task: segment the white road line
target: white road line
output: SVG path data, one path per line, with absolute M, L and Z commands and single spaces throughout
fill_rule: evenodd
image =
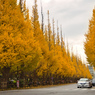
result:
M 81 91 L 84 90 L 82 91 L 91 90 L 95 90 L 95 89 L 88 89 L 84 88 L 86 89 L 63 89 L 63 91 L 78 91 L 76 90 Z
M 91 90 L 95 90 L 95 89 L 89 89 Z

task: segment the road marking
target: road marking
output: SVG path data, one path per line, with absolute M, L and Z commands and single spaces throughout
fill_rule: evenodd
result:
M 95 89 L 89 89 L 91 90 L 95 90 Z
M 82 91 L 91 90 L 95 90 L 95 89 L 90 89 L 86 88 L 80 89 L 81 88 L 77 89 L 63 89 L 63 91 L 78 91 L 76 90 L 80 91 L 84 90 Z

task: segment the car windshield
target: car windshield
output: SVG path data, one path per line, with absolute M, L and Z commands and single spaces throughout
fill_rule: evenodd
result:
M 80 81 L 87 81 L 89 80 L 85 78 L 81 78 L 83 79 L 80 79 Z

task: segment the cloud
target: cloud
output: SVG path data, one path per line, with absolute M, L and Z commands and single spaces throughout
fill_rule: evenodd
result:
M 52 0 L 40 0 L 44 3 L 48 3 Z
M 48 7 L 50 10 L 50 15 L 52 19 L 54 15 L 54 17 L 57 21 L 58 20 L 60 24 L 63 24 L 63 30 L 67 37 L 73 37 L 78 35 L 82 35 L 85 34 L 86 30 L 87 32 L 88 26 L 88 22 L 91 16 L 92 9 L 93 5 L 93 2 L 89 2 L 89 4 L 87 1 L 83 0 L 58 0 L 60 1 L 56 0 L 51 0 L 53 1 L 49 2 L 49 6 Z

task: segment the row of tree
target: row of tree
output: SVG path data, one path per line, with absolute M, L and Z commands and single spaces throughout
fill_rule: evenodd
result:
M 88 32 L 85 34 L 86 40 L 84 44 L 85 49 L 85 53 L 87 56 L 87 60 L 89 63 L 91 65 L 95 67 L 95 7 L 93 10 L 93 14 L 91 20 L 89 21 L 89 25 Z
M 42 24 L 40 24 L 38 19 L 39 17 L 37 7 L 37 0 L 33 0 L 35 1 L 32 12 L 33 15 L 32 16 L 30 20 L 29 11 L 26 7 L 26 1 L 22 2 L 22 0 L 20 0 L 20 2 L 17 6 L 17 0 L 0 0 L 0 73 L 2 74 L 3 80 L 9 80 L 9 78 L 13 79 L 14 78 L 20 79 L 24 79 L 24 83 L 28 84 L 29 82 L 46 81 L 51 82 L 51 80 L 55 81 L 55 83 L 59 80 L 69 79 L 70 81 L 82 77 L 86 77 L 91 78 L 91 76 L 88 67 L 82 63 L 81 59 L 73 54 L 72 52 L 71 56 L 68 47 L 66 50 L 65 45 L 62 35 L 62 28 L 60 29 L 61 37 L 59 37 L 59 29 L 57 25 L 57 35 L 56 37 L 55 30 L 55 24 L 53 19 L 53 30 L 51 30 L 51 26 L 49 16 L 49 10 L 48 13 L 48 24 L 45 28 L 44 30 L 43 26 L 44 28 L 43 18 L 42 20 Z

